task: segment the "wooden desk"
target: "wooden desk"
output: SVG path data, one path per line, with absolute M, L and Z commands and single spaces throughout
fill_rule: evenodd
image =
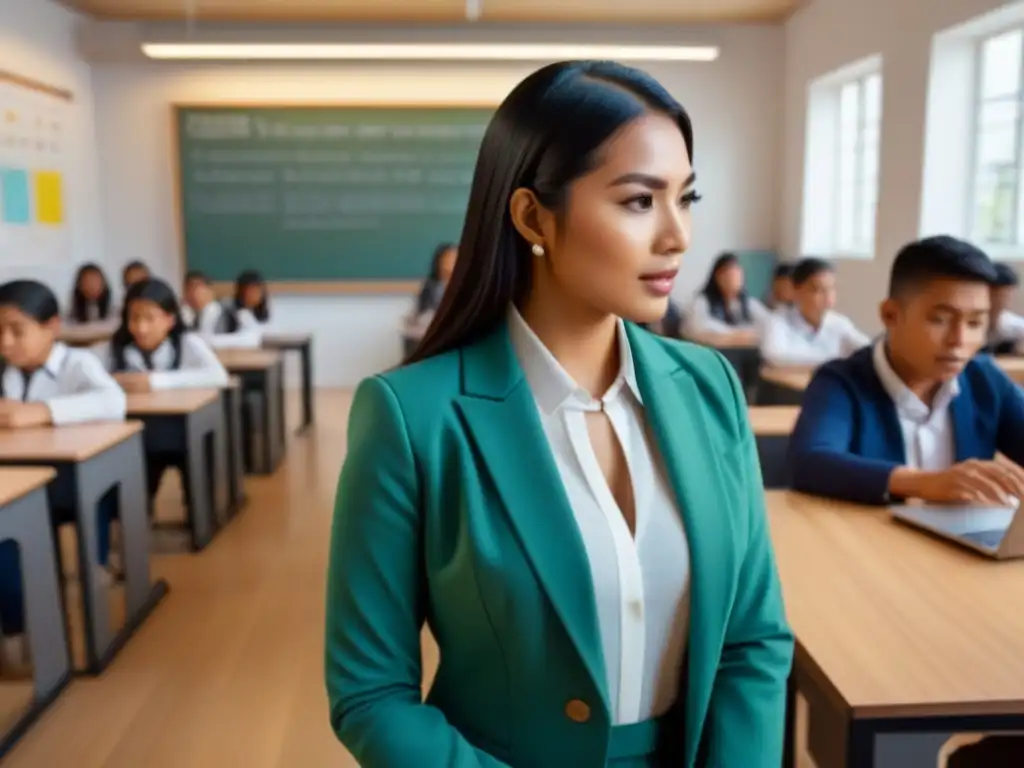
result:
M 132 421 L 0 431 L 0 465 L 30 464 L 54 467 L 57 475 L 47 488 L 51 507 L 73 509 L 77 528 L 79 575 L 82 585 L 86 633 L 86 671 L 97 673 L 103 670 L 168 591 L 164 581 L 152 582 L 150 574 L 148 509 L 143 461 L 142 423 Z M 115 485 L 118 489 L 119 516 L 121 522 L 125 583 L 125 625 L 117 633 L 110 629 L 110 595 L 100 574 L 106 571 L 99 562 L 97 504 Z
M 300 364 L 303 418 L 295 434 L 301 434 L 313 424 L 314 418 L 314 410 L 312 358 L 312 334 L 266 334 L 263 338 L 263 348 L 280 351 L 297 351 L 300 356 Z
M 117 322 L 97 322 L 78 325 L 62 325 L 59 335 L 59 340 L 72 347 L 89 347 L 109 341 L 117 328 Z
M 763 366 L 760 371 L 757 401 L 759 405 L 771 406 L 786 405 L 800 405 L 804 391 L 807 387 L 813 375 L 813 370 L 806 367 L 783 367 Z
M 786 462 L 789 438 L 794 428 L 800 411 L 798 406 L 753 406 L 748 409 L 751 424 L 757 444 L 764 487 L 768 489 L 788 487 L 789 483 Z
M 1024 356 L 1000 356 L 996 358 L 997 364 L 1015 381 L 1019 384 L 1024 385 Z
M 720 350 L 729 349 L 744 349 L 757 348 L 759 342 L 757 333 L 753 331 L 736 331 L 729 333 L 716 333 L 684 334 L 684 339 L 701 345 L 713 347 Z
M 874 765 L 877 735 L 884 733 L 936 733 L 936 745 L 951 731 L 1024 730 L 1024 584 L 1024 561 L 994 562 L 890 520 L 884 510 L 853 506 L 783 491 L 769 491 L 766 496 L 769 519 L 789 619 L 797 638 L 794 683 L 815 711 L 837 712 L 831 741 L 836 751 L 819 765 L 859 767 Z M 935 765 L 934 750 L 927 759 Z
M 145 424 L 144 443 L 147 453 L 172 453 L 183 457 L 183 479 L 193 550 L 201 550 L 209 544 L 215 532 L 227 522 L 230 504 L 228 488 L 229 463 L 227 430 L 220 389 L 181 389 L 127 395 L 127 416 L 141 420 Z
M 51 529 L 46 488 L 56 477 L 56 472 L 51 468 L 14 467 L 0 469 L 0 539 L 14 541 L 20 549 L 25 628 L 33 667 L 32 691 L 26 691 L 24 703 L 18 702 L 14 721 L 0 735 L 0 756 L 4 755 L 57 697 L 71 679 L 71 656 L 58 575 L 57 558 Z
M 246 424 L 247 466 L 250 470 L 262 474 L 272 474 L 279 464 L 285 450 L 284 409 L 282 361 L 280 352 L 258 349 L 217 349 L 217 356 L 230 373 L 240 378 L 246 407 L 243 408 L 243 420 Z

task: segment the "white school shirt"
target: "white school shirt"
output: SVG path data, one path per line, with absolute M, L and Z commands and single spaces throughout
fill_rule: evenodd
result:
M 873 355 L 873 365 L 882 384 L 895 406 L 904 441 L 906 466 L 926 471 L 944 471 L 956 463 L 955 440 L 950 404 L 960 391 L 958 377 L 944 383 L 937 392 L 930 408 L 915 394 L 909 389 L 893 369 L 885 351 L 883 339 L 874 344 Z
M 995 322 L 993 343 L 1014 342 L 1017 346 L 1018 353 L 1024 353 L 1024 317 L 1008 310 L 1003 310 Z
M 201 310 L 198 326 L 192 330 L 198 334 L 213 348 L 258 348 L 262 345 L 263 328 L 250 311 L 246 310 L 237 311 L 238 329 L 235 333 L 218 332 L 218 327 L 226 310 L 220 301 L 212 301 Z M 192 328 L 195 316 L 194 310 L 186 305 L 182 309 L 182 316 L 188 326 Z
M 740 322 L 734 325 L 729 325 L 711 314 L 709 301 L 705 295 L 701 294 L 694 299 L 687 317 L 686 328 L 688 333 L 694 335 L 714 333 L 727 333 L 752 328 L 761 328 L 768 322 L 772 313 L 757 299 L 753 297 L 748 297 L 747 302 L 751 323 Z M 742 306 L 739 300 L 735 300 L 730 307 L 734 317 L 742 318 Z
M 47 403 L 53 424 L 58 426 L 100 420 L 123 420 L 126 412 L 126 395 L 97 358 L 87 350 L 71 348 L 56 341 L 45 364 L 30 376 L 27 389 L 23 372 L 9 364 L 5 366 L 2 379 L 2 392 L 5 399 Z
M 846 357 L 871 343 L 870 338 L 856 327 L 849 318 L 831 310 L 825 314 L 820 328 L 816 329 L 807 322 L 797 307 L 788 307 L 774 311 L 766 325 L 761 343 L 761 356 L 768 364 L 777 366 L 798 365 L 819 365 L 832 359 Z
M 681 515 L 667 482 L 664 468 L 646 427 L 645 413 L 634 370 L 628 339 L 620 320 L 618 336 L 622 361 L 619 376 L 599 402 L 578 386 L 513 308 L 508 322 L 512 344 L 538 408 L 539 415 L 586 550 L 593 582 L 613 723 L 633 723 L 665 714 L 677 699 L 689 624 L 690 574 L 688 545 Z M 590 441 L 584 413 L 603 408 L 622 447 L 632 480 L 636 511 L 636 535 L 634 539 L 602 473 Z
M 151 367 L 147 366 L 145 358 L 140 350 L 133 345 L 127 347 L 124 352 L 125 372 L 150 372 L 150 386 L 153 390 L 176 389 L 222 388 L 227 386 L 229 378 L 227 372 L 208 343 L 197 334 L 187 333 L 182 336 L 178 369 L 174 369 L 174 349 L 170 340 L 164 341 L 150 356 Z M 115 361 L 109 344 L 97 351 L 112 369 Z

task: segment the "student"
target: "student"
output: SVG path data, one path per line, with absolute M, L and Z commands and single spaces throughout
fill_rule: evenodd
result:
M 111 291 L 103 270 L 96 264 L 88 262 L 80 267 L 75 278 L 68 318 L 68 323 L 81 324 L 107 320 L 116 313 L 111 305 Z
M 782 263 L 775 267 L 771 288 L 771 294 L 768 298 L 767 305 L 770 309 L 775 310 L 793 305 L 794 289 L 792 279 L 793 265 Z
M 457 261 L 458 245 L 451 243 L 442 243 L 435 248 L 431 262 L 430 273 L 421 288 L 412 311 L 405 317 L 403 333 L 407 341 L 407 346 L 413 347 L 424 334 L 441 302 L 447 285 L 453 273 Z
M 261 273 L 255 270 L 248 270 L 240 273 L 236 279 L 235 288 L 234 309 L 239 318 L 239 324 L 245 327 L 251 327 L 255 324 L 262 326 L 269 323 L 270 317 L 266 284 Z
M 745 330 L 753 330 L 767 321 L 770 315 L 769 310 L 756 298 L 748 296 L 744 288 L 744 272 L 736 256 L 731 253 L 724 253 L 717 258 L 710 271 L 706 284 L 694 301 L 687 321 L 687 332 L 692 335 L 728 333 Z
M 1013 312 L 1009 309 L 1019 284 L 1019 278 L 1014 269 L 1005 263 L 999 262 L 994 265 L 996 276 L 992 289 L 991 329 L 988 340 L 987 352 L 998 355 L 1024 354 L 1024 317 Z
M 801 414 L 790 442 L 789 465 L 795 490 L 866 504 L 882 504 L 914 497 L 932 502 L 1006 503 L 1008 495 L 1024 499 L 1024 470 L 1010 463 L 992 460 L 999 451 L 1017 465 L 1024 463 L 1024 392 L 987 356 L 975 356 L 986 340 L 990 308 L 990 283 L 997 277 L 990 259 L 976 247 L 950 237 L 932 237 L 906 245 L 898 254 L 892 268 L 888 298 L 880 305 L 885 337 L 847 359 L 832 361 L 818 370 L 805 393 Z
M 90 351 L 71 348 L 56 340 L 60 327 L 58 302 L 51 290 L 37 281 L 18 280 L 0 285 L 0 429 L 58 426 L 94 421 L 125 419 L 126 395 Z M 0 625 L 5 637 L 4 650 L 7 661 L 20 668 L 24 659 L 24 613 L 18 547 L 12 540 L 0 542 Z M 101 502 L 99 540 L 100 562 L 106 563 L 109 551 L 109 521 L 116 508 L 116 494 Z M 74 510 L 55 509 L 52 516 L 58 524 L 74 522 Z
M 199 271 L 191 271 L 185 276 L 184 297 L 186 306 L 182 308 L 182 317 L 188 328 L 196 332 L 214 348 L 239 348 L 260 347 L 262 340 L 262 330 L 259 322 L 252 312 L 241 313 L 217 300 L 211 281 L 205 274 Z
M 816 366 L 834 358 L 846 356 L 870 343 L 869 337 L 859 330 L 850 319 L 834 311 L 836 287 L 834 269 L 829 262 L 815 258 L 804 258 L 793 268 L 792 279 L 794 290 L 794 306 L 777 310 L 767 322 L 761 344 L 762 357 L 768 364 L 776 366 Z
M 140 261 L 132 261 L 124 266 L 122 273 L 122 284 L 125 291 L 136 283 L 150 279 L 152 275 L 147 265 Z
M 118 383 L 128 392 L 143 392 L 166 389 L 207 388 L 222 388 L 228 385 L 228 374 L 209 345 L 196 334 L 188 332 L 182 319 L 179 306 L 173 291 L 163 280 L 151 279 L 133 285 L 128 291 L 121 325 L 102 354 Z M 184 471 L 183 455 L 171 453 L 147 453 L 147 480 L 150 499 L 155 495 L 162 477 L 167 468 L 174 466 Z

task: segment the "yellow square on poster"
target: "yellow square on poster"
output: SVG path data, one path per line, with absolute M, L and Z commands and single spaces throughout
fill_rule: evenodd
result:
M 39 171 L 34 173 L 36 205 L 36 216 L 38 224 L 59 225 L 63 223 L 62 179 L 60 173 L 55 171 Z

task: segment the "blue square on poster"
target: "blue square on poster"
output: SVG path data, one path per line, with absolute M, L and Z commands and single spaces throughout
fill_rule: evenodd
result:
M 18 169 L 0 168 L 0 221 L 9 224 L 26 224 L 30 223 L 31 214 L 29 176 L 26 170 Z

